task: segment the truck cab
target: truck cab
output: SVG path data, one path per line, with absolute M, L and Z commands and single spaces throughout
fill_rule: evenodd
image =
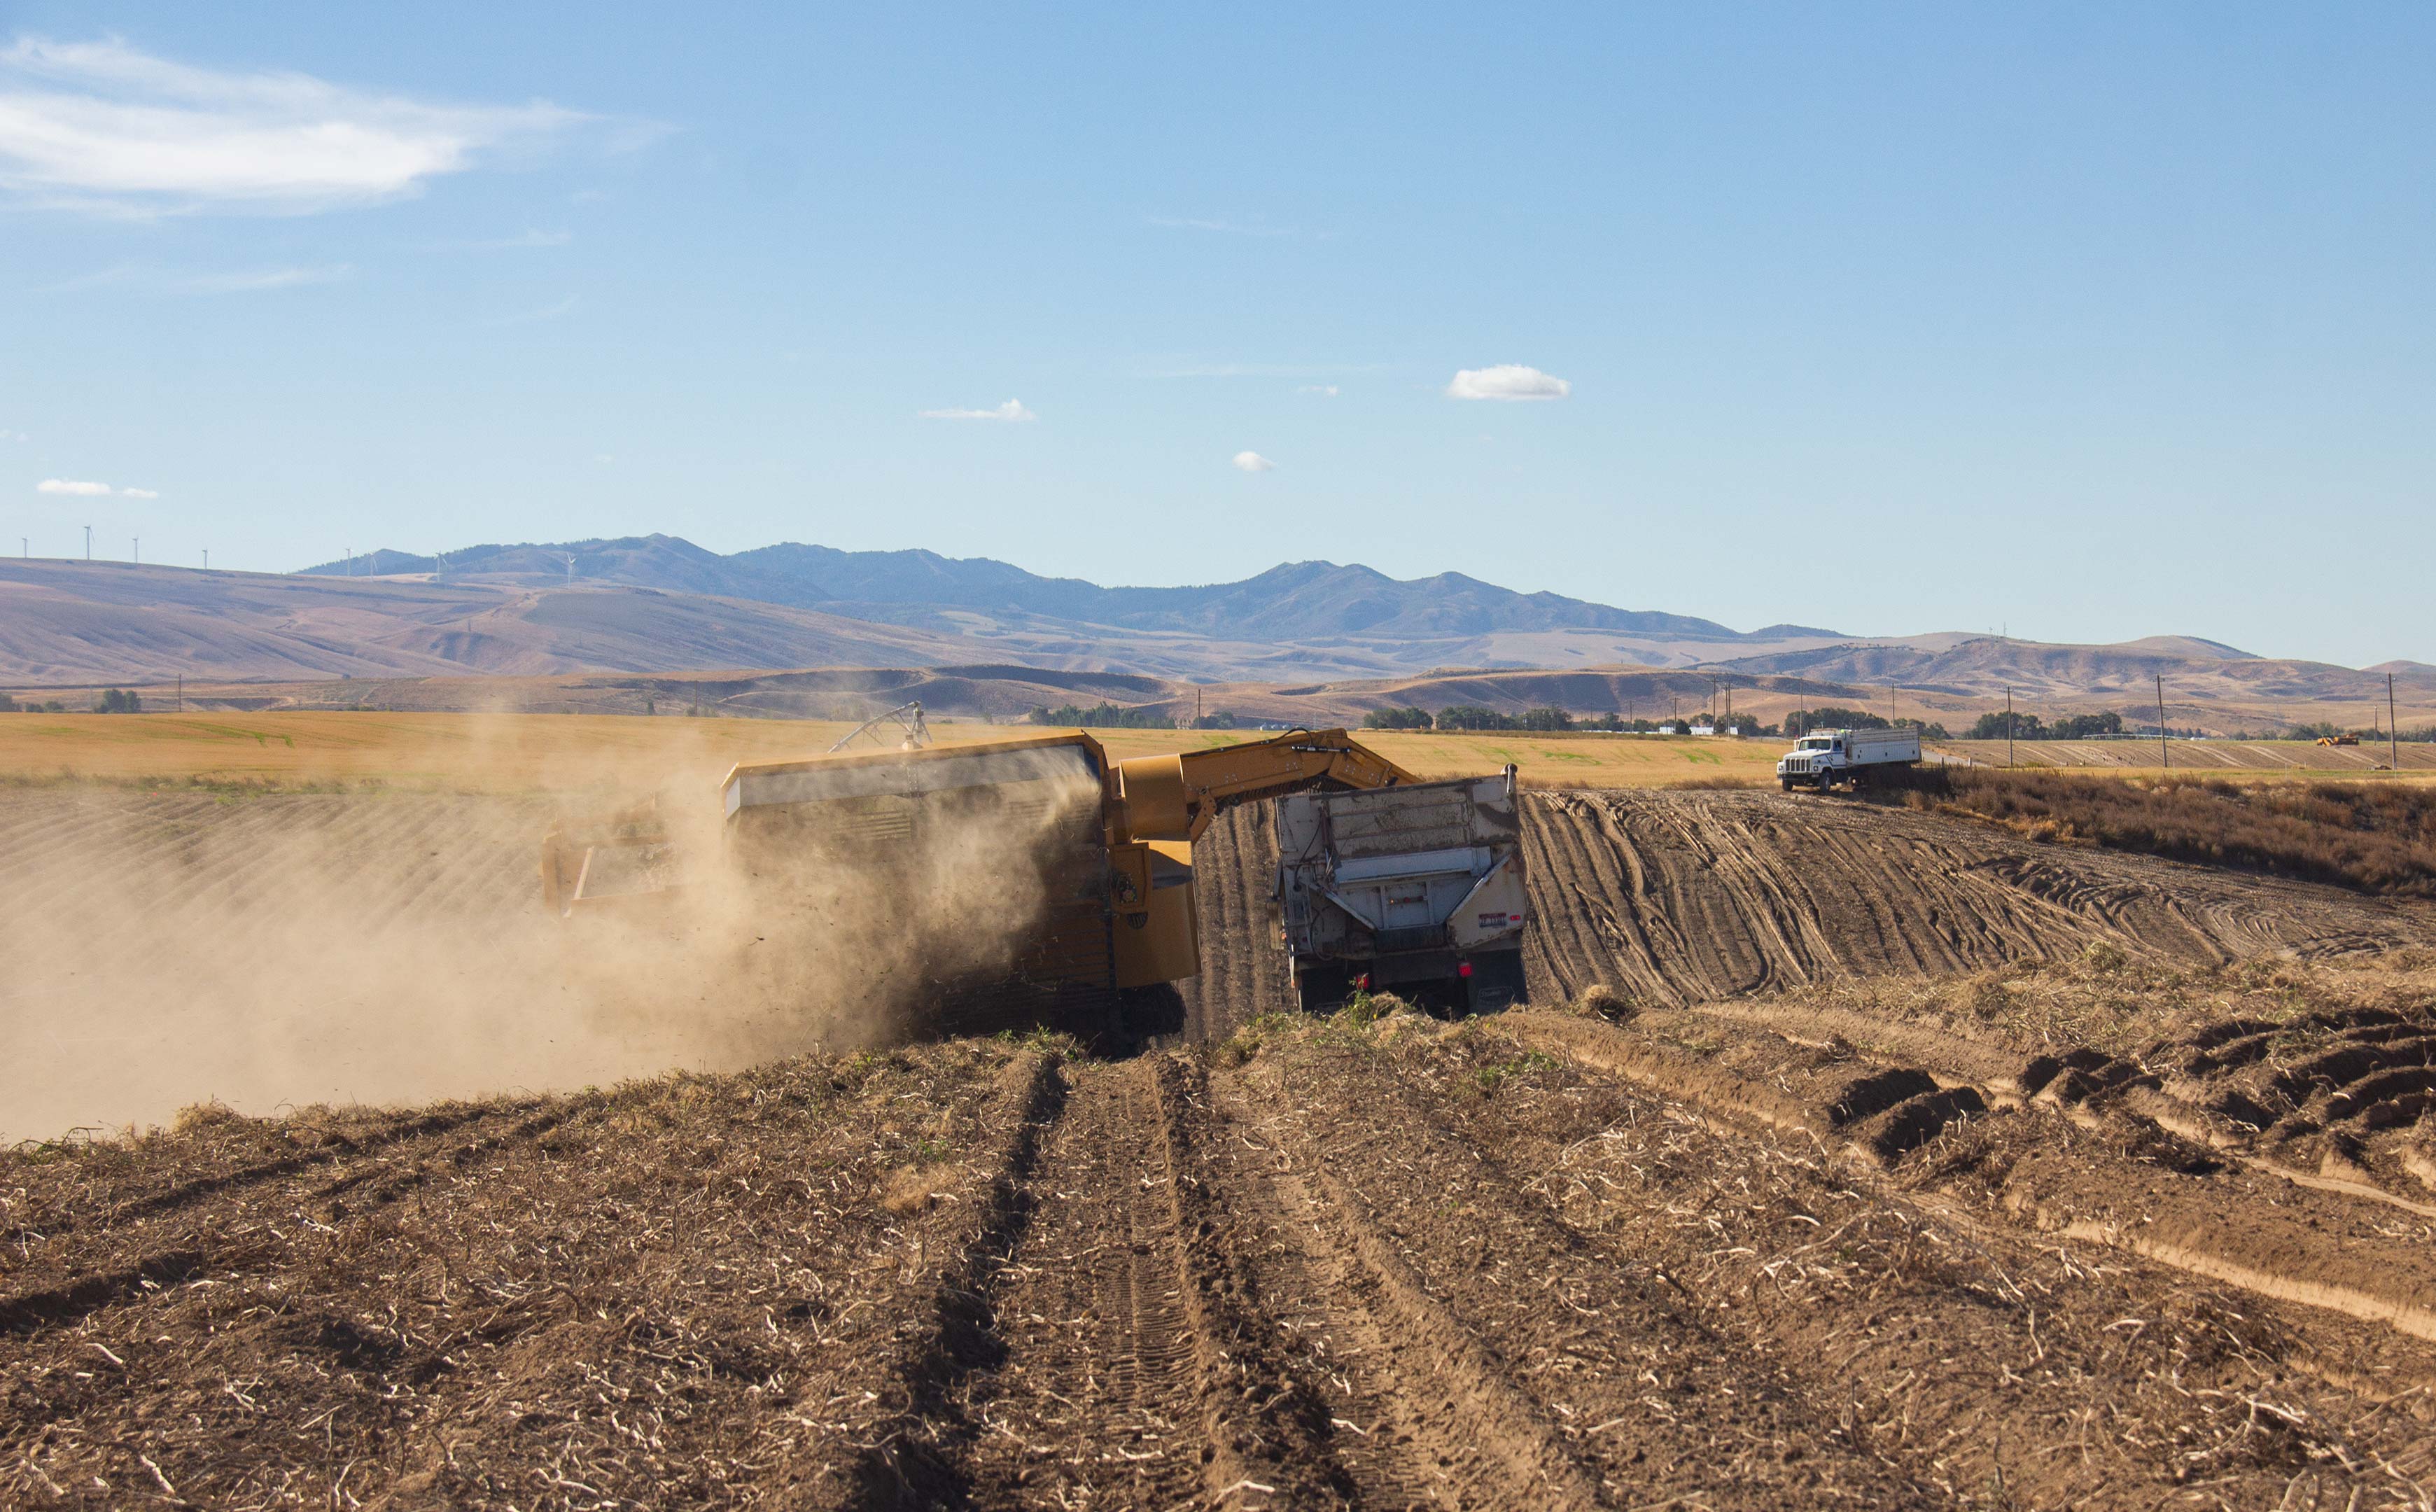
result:
M 1784 791 L 1790 791 L 1797 786 L 1810 786 L 1824 793 L 1839 782 L 1861 786 L 1877 770 L 1914 766 L 1922 760 L 1922 750 L 1916 727 L 1865 730 L 1822 730 L 1806 733 L 1777 763 L 1776 773 Z

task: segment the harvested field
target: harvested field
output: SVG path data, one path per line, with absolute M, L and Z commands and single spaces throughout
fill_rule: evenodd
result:
M 2036 839 L 2082 843 L 2205 863 L 2234 866 L 2397 895 L 2436 896 L 2436 790 L 2419 784 L 2285 780 L 2237 782 L 2219 777 L 2173 776 L 2103 780 L 2036 771 L 1993 772 L 1944 767 L 1910 774 L 1904 795 L 1914 806 L 1989 820 Z
M 2400 773 L 2423 776 L 2436 772 L 2436 745 L 2423 740 L 2405 740 L 2391 754 L 2387 741 L 2363 737 L 2359 745 L 2323 747 L 2303 740 L 2172 740 L 2163 753 L 2154 738 L 2096 740 L 2018 740 L 2011 744 L 2010 760 L 2015 766 L 2100 772 L 2186 772 L 2239 773 L 2247 777 L 2295 775 L 2320 778 L 2369 773 L 2388 766 L 2391 756 L 2398 756 Z M 1977 766 L 2004 768 L 2009 760 L 2007 741 L 1959 739 L 1940 743 L 1940 749 Z
M 1318 1021 L 1296 1016 L 1270 930 L 1265 815 L 1238 809 L 1198 849 L 1209 970 L 1187 989 L 1181 1040 L 1119 1060 L 1044 1035 L 769 1058 L 748 1069 L 389 1111 L 315 1106 L 266 1121 L 208 1108 L 133 1139 L 29 1143 L 0 1156 L 0 1504 L 588 1508 L 609 1506 L 2429 1507 L 2436 1496 L 2436 912 L 2424 904 L 2031 841 L 1940 815 L 1758 791 L 1535 795 L 1533 1009 L 1452 1025 L 1382 1004 Z M 224 805 L 153 798 L 9 831 L 106 853 L 183 823 L 166 854 L 217 859 L 150 898 L 167 917 L 247 870 L 248 836 L 310 821 L 427 871 L 390 888 L 407 915 L 461 895 L 498 913 L 526 880 L 523 855 L 430 857 L 438 803 L 302 796 Z
M 666 787 L 712 792 L 727 767 L 738 761 L 798 758 L 822 753 L 854 726 L 828 721 L 519 713 L 462 713 L 357 711 L 109 715 L 22 715 L 0 719 L 0 777 L 44 784 L 67 775 L 117 782 L 181 783 L 196 778 L 277 787 L 373 785 L 437 791 L 518 793 L 613 785 L 646 791 Z M 1421 778 L 1472 775 L 1515 763 L 1531 782 L 1553 786 L 1651 786 L 1720 778 L 1770 781 L 1781 742 L 1629 736 L 1365 732 L 1360 739 Z M 1263 738 L 1262 731 L 1090 730 L 1116 758 L 1226 745 Z M 943 745 L 1041 734 L 1044 727 L 938 720 L 931 727 Z
M 2165 1130 L 2112 1088 L 2045 1099 L 1889 1050 L 1690 1010 L 1620 1026 L 1536 1011 L 1457 1028 L 1406 1015 L 1263 1029 L 1199 1052 L 1096 1063 L 989 1041 L 655 1081 L 574 1097 L 266 1122 L 209 1116 L 136 1143 L 0 1158 L 0 1492 L 12 1505 L 104 1506 L 157 1498 L 211 1506 L 994 1505 L 1744 1506 L 2018 1505 L 2426 1506 L 2436 1382 L 2428 1217 L 2363 1191 L 2297 1184 Z M 2002 1045 L 1959 1035 L 1956 1067 Z

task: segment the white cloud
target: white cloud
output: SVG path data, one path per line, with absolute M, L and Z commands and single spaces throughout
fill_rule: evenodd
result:
M 1506 363 L 1476 370 L 1459 370 L 1445 391 L 1449 397 L 1469 400 L 1531 401 L 1562 399 L 1570 395 L 1570 383 L 1532 367 Z
M 115 489 L 104 482 L 74 479 L 47 478 L 36 484 L 36 492 L 47 495 L 79 496 L 120 496 L 138 499 L 158 499 L 161 495 L 155 491 L 132 487 Z
M 1016 399 L 1011 398 L 1000 406 L 988 408 L 947 408 L 923 410 L 918 413 L 921 418 L 1013 422 L 1029 422 L 1036 420 L 1036 414 Z
M 357 90 L 297 73 L 219 73 L 150 57 L 116 41 L 65 43 L 22 37 L 0 52 L 0 192 L 39 204 L 134 217 L 218 208 L 290 215 L 416 194 L 430 179 L 466 170 L 502 151 L 531 146 L 593 119 L 541 101 L 518 106 L 458 105 Z
M 1243 472 L 1256 474 L 1275 470 L 1277 463 L 1256 452 L 1247 450 L 1236 454 L 1232 460 L 1232 465 Z
M 1337 385 L 1322 385 L 1315 384 L 1299 386 L 1297 392 L 1316 394 L 1327 397 L 1336 397 L 1341 391 Z

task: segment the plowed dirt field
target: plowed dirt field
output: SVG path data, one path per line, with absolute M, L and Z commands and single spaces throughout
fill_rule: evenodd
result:
M 1559 793 L 1533 805 L 1533 1009 L 1455 1025 L 1411 1014 L 1284 1015 L 1257 815 L 1234 814 L 1201 853 L 1208 957 L 1178 1041 L 1112 1060 L 1040 1036 L 780 1058 L 731 1073 L 662 1076 L 600 1091 L 251 1118 L 207 1110 L 137 1139 L 25 1145 L 0 1158 L 0 1504 L 588 1508 L 615 1506 L 2427 1507 L 2436 1484 L 2436 992 L 2429 910 L 2091 851 L 2037 846 L 1932 816 L 1756 793 Z

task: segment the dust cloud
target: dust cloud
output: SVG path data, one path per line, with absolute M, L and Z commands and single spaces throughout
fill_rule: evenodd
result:
M 562 921 L 543 906 L 537 868 L 541 838 L 563 813 L 604 801 L 390 793 L 229 795 L 64 788 L 14 790 L 0 801 L 0 1139 L 167 1121 L 179 1108 L 214 1099 L 250 1114 L 317 1104 L 385 1104 L 607 1084 L 678 1068 L 719 1071 L 815 1048 L 841 1049 L 896 1038 L 947 982 L 1007 970 L 1041 918 L 1076 837 L 1096 823 L 1096 784 L 1032 784 L 1034 800 L 917 828 L 835 837 L 802 832 L 746 860 L 724 834 L 717 784 L 695 773 L 660 793 L 675 888 L 608 901 Z

